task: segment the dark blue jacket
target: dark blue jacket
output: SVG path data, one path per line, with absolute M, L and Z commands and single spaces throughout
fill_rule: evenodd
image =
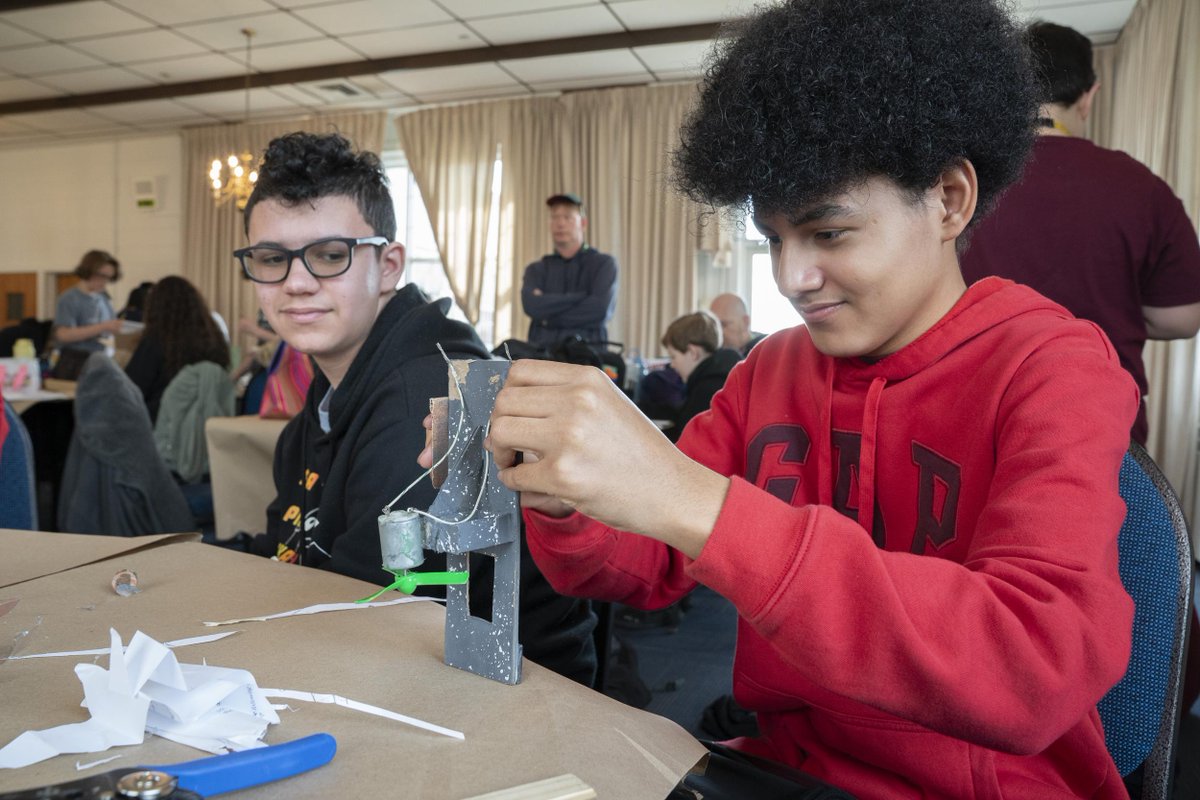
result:
M 614 258 L 585 244 L 571 259 L 565 259 L 555 251 L 526 266 L 522 289 L 523 310 L 531 319 L 528 342 L 550 349 L 563 339 L 578 333 L 586 342 L 603 342 L 608 340 L 606 325 L 614 313 L 618 283 L 618 266 Z M 534 293 L 535 288 L 542 290 L 540 295 Z

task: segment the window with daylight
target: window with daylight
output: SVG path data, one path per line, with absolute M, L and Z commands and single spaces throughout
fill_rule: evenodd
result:
M 432 299 L 449 298 L 452 305 L 448 317 L 464 322 L 468 321 L 454 297 L 421 193 L 402 151 L 391 151 L 384 154 L 383 161 L 389 181 L 397 219 L 397 240 L 406 247 L 406 266 L 400 285 L 414 283 Z M 499 226 L 493 223 L 488 232 L 485 257 L 485 272 L 479 322 L 474 326 L 485 346 L 494 346 L 495 286 L 498 264 L 498 248 Z M 493 185 L 491 220 L 498 220 L 501 164 L 497 157 Z

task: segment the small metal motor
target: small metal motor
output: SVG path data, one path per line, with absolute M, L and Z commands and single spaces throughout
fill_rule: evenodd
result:
M 380 516 L 378 520 L 384 569 L 395 572 L 412 569 L 424 563 L 424 555 L 422 525 L 421 519 L 415 512 L 404 510 L 393 510 L 388 513 Z

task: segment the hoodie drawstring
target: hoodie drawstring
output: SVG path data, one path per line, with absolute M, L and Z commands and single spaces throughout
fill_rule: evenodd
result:
M 876 448 L 878 415 L 881 397 L 886 381 L 885 377 L 879 376 L 873 380 L 868 390 L 864 408 L 858 470 L 858 519 L 867 534 L 873 536 L 873 525 Z
M 832 419 L 832 409 L 835 374 L 834 360 L 826 359 L 826 374 L 824 379 L 825 393 L 823 410 L 822 429 L 826 432 L 828 437 L 824 443 L 826 453 L 817 453 L 818 463 L 818 505 L 831 506 L 833 502 L 833 472 Z

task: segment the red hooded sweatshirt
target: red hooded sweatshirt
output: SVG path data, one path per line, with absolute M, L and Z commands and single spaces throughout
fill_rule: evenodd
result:
M 972 286 L 944 318 L 910 345 L 874 363 L 822 355 L 802 326 L 768 337 L 734 370 L 709 411 L 693 420 L 678 444 L 693 459 L 734 480 L 711 536 L 695 562 L 655 540 L 611 529 L 578 514 L 559 520 L 527 511 L 530 550 L 557 590 L 650 608 L 672 603 L 700 582 L 727 597 L 740 612 L 733 690 L 740 704 L 757 712 L 762 737 L 734 742 L 742 749 L 788 763 L 866 798 L 1125 798 L 1127 794 L 1106 748 L 1095 704 L 1124 673 L 1129 654 L 1133 607 L 1117 573 L 1117 535 L 1126 510 L 1118 493 L 1118 473 L 1139 396 L 1101 330 L 1025 287 L 991 277 Z

